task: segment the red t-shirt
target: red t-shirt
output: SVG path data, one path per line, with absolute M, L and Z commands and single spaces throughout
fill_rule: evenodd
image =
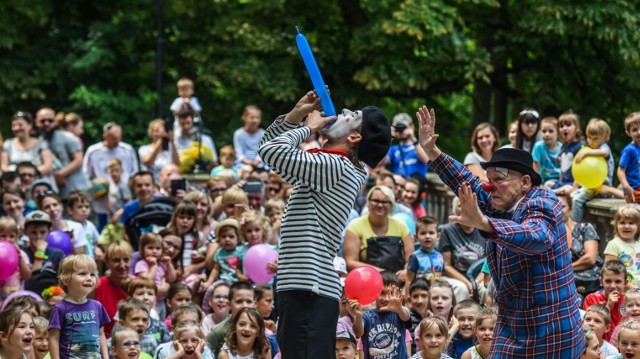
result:
M 109 280 L 107 276 L 103 276 L 98 279 L 98 283 L 95 292 L 95 300 L 101 302 L 110 318 L 112 319 L 110 323 L 104 326 L 105 335 L 107 339 L 110 338 L 113 327 L 116 323 L 113 319 L 117 311 L 118 302 L 127 298 L 127 294 L 124 289 L 115 285 Z
M 613 329 L 620 323 L 622 322 L 623 318 L 621 311 L 624 299 L 624 293 L 620 293 L 619 299 L 617 303 L 615 303 L 613 308 L 611 311 L 611 323 L 610 321 L 611 329 L 609 332 L 604 333 L 603 338 L 607 341 L 609 341 L 613 333 Z M 601 290 L 590 294 L 585 298 L 583 305 L 583 309 L 586 310 L 590 306 L 596 304 L 602 304 L 606 306 L 607 300 L 604 296 L 604 294 Z

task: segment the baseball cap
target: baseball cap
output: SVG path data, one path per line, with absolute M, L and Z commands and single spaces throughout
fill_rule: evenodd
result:
M 399 125 L 407 127 L 413 123 L 412 119 L 409 114 L 405 113 L 399 113 L 394 116 L 392 122 L 393 126 Z
M 44 212 L 39 210 L 36 210 L 31 212 L 25 217 L 24 224 L 25 229 L 29 224 L 45 224 L 50 226 L 52 225 L 51 220 L 49 215 Z
M 340 329 L 339 329 L 336 334 L 336 340 L 344 340 L 352 342 L 353 344 L 357 344 L 357 342 L 354 336 L 352 335 L 347 331 Z

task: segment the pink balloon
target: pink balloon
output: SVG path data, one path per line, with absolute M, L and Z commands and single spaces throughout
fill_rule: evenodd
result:
M 18 268 L 19 264 L 19 254 L 14 244 L 6 241 L 0 241 L 0 263 L 3 263 L 0 266 L 0 280 L 4 280 L 8 278 L 16 272 Z
M 244 257 L 243 264 L 246 274 L 253 282 L 262 284 L 267 283 L 272 279 L 275 273 L 270 272 L 267 268 L 267 264 L 277 261 L 277 253 L 267 245 L 263 244 L 258 244 L 249 248 Z
M 356 299 L 362 305 L 367 305 L 373 302 L 381 294 L 383 287 L 383 281 L 381 275 L 375 268 L 367 266 L 361 266 L 352 270 L 347 276 L 345 280 L 345 293 L 348 299 Z

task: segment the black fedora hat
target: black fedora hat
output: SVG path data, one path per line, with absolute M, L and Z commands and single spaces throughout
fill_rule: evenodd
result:
M 533 168 L 533 159 L 530 153 L 526 151 L 514 148 L 503 148 L 496 151 L 488 162 L 481 163 L 482 168 L 486 169 L 490 167 L 501 167 L 513 170 L 530 176 L 532 180 L 533 185 L 540 185 L 542 181 L 540 176 Z

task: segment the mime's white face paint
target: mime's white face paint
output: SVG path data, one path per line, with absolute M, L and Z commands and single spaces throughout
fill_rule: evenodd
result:
M 359 128 L 362 123 L 362 111 L 351 111 L 347 109 L 343 109 L 342 113 L 337 115 L 338 117 L 334 124 L 329 127 L 322 130 L 321 133 L 324 136 L 336 139 L 344 137 L 351 133 L 355 129 Z

